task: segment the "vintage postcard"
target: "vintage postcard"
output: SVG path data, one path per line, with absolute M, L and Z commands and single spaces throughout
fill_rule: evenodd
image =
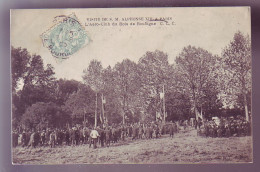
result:
M 118 8 L 96 9 L 14 9 L 10 10 L 11 22 L 11 45 L 12 107 L 12 164 L 172 164 L 253 163 L 252 122 L 251 97 L 252 92 L 251 41 L 251 20 L 250 7 L 190 7 L 188 8 Z

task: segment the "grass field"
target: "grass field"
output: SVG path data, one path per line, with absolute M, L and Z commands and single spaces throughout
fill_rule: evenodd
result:
M 28 148 L 17 147 L 13 149 L 13 163 L 16 164 L 94 164 L 130 164 L 134 163 L 143 164 L 169 164 L 192 163 L 233 163 L 252 162 L 252 137 L 248 136 L 244 137 L 216 138 L 208 138 L 197 136 L 196 130 L 191 130 L 186 132 L 182 132 L 175 134 L 173 139 L 166 135 L 158 139 L 146 140 L 139 140 L 133 141 L 129 139 L 115 144 L 110 147 L 99 148 L 97 149 L 89 148 L 88 145 L 72 146 L 65 146 L 53 148 L 46 147 Z

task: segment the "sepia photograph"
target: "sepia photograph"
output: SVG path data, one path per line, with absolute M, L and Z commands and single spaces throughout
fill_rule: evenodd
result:
M 252 98 L 251 13 L 250 7 L 204 7 L 124 8 L 31 9 L 10 9 L 10 48 L 12 96 L 12 161 L 14 165 L 101 164 L 220 164 L 253 163 Z

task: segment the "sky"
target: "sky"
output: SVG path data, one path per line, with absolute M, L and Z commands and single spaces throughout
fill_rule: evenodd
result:
M 103 67 L 112 66 L 126 58 L 136 62 L 148 51 L 160 50 L 168 54 L 170 64 L 174 62 L 175 58 L 179 55 L 184 47 L 190 45 L 203 48 L 215 55 L 220 55 L 223 48 L 228 45 L 237 31 L 240 31 L 251 36 L 250 11 L 250 7 L 198 7 L 194 8 L 187 7 L 183 8 L 141 8 L 81 9 L 17 9 L 11 10 L 11 46 L 25 48 L 32 54 L 41 55 L 45 64 L 51 64 L 55 70 L 55 74 L 57 78 L 74 79 L 82 82 L 83 70 L 87 68 L 91 60 L 95 59 L 101 61 Z M 60 61 L 53 57 L 49 50 L 43 46 L 41 35 L 52 27 L 55 27 L 54 18 L 60 15 L 69 15 L 73 13 L 75 14 L 85 29 L 89 38 L 88 44 L 66 60 Z M 170 23 L 174 21 L 174 25 L 167 26 L 163 25 L 149 26 L 85 26 L 89 23 L 88 19 L 100 18 L 119 18 L 119 20 L 128 17 L 150 17 L 155 18 L 166 17 L 171 18 Z

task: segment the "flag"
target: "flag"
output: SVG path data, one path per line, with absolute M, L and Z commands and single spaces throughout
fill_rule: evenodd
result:
M 102 103 L 105 104 L 106 104 L 106 100 L 104 96 L 102 98 Z
M 164 93 L 160 93 L 160 99 L 163 99 L 164 97 Z
M 156 121 L 158 119 L 162 120 L 162 116 L 160 112 L 156 112 Z

